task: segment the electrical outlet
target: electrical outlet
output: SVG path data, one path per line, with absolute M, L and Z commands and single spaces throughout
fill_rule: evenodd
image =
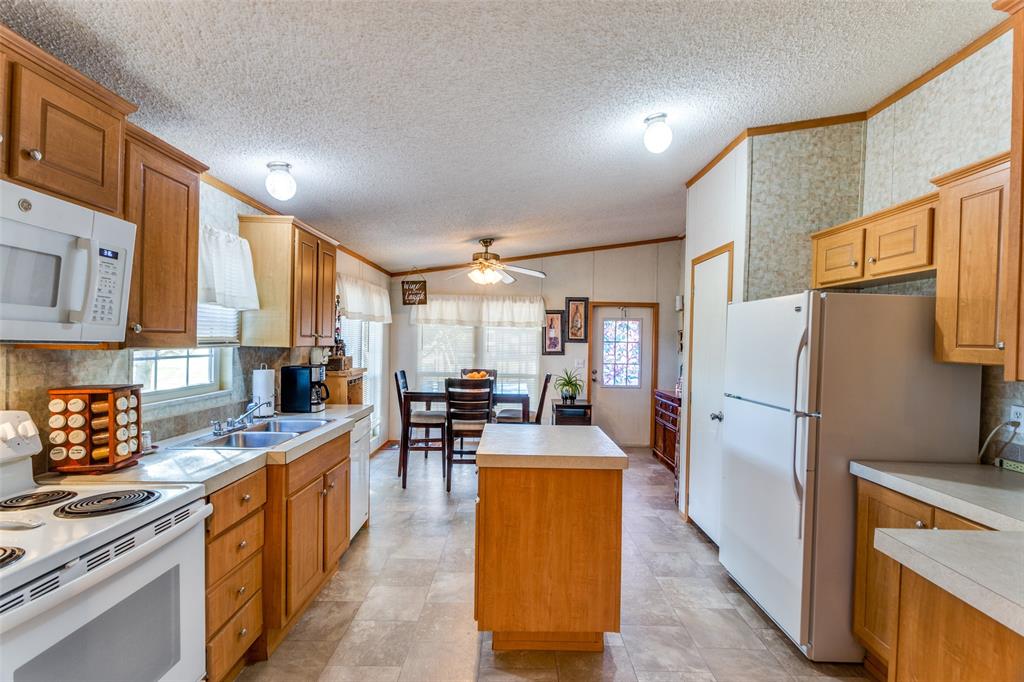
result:
M 1016 421 L 1024 425 L 1024 406 L 1018 405 L 1011 405 L 1010 414 L 1010 421 Z

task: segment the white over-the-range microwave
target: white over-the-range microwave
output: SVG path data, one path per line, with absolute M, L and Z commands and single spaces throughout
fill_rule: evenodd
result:
M 45 342 L 104 342 L 124 340 L 136 229 L 134 224 L 7 182 L 0 181 L 0 341 Z

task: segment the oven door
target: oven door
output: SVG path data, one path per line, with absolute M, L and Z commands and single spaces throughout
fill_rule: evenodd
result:
M 0 660 L 0 680 L 7 682 L 101 682 L 136 682 L 160 680 L 196 682 L 205 676 L 205 630 L 204 517 L 202 513 L 193 520 L 176 536 L 141 558 L 122 563 L 139 547 L 94 572 L 112 569 L 94 581 L 91 573 L 39 599 L 40 606 L 47 599 L 46 608 L 3 633 Z M 32 601 L 21 609 L 31 609 L 37 604 Z M 67 599 L 58 599 L 63 593 L 70 593 Z
M 87 293 L 89 272 L 89 241 L 92 236 L 94 213 L 88 209 L 5 182 L 0 184 L 0 327 L 0 340 L 81 340 L 81 326 L 72 319 L 72 313 L 82 310 Z

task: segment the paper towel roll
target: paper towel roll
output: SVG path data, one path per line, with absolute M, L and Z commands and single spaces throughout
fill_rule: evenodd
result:
M 263 364 L 263 368 L 253 370 L 252 384 L 253 398 L 253 403 L 260 404 L 269 401 L 270 405 L 260 407 L 255 414 L 255 416 L 262 417 L 268 417 L 273 416 L 276 404 L 275 383 L 275 370 L 269 369 Z

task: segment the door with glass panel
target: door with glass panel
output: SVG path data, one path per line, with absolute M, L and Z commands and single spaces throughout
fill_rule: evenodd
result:
M 651 438 L 651 407 L 653 380 L 652 340 L 654 336 L 654 308 L 648 307 L 594 306 L 593 315 L 590 373 L 590 396 L 593 403 L 592 423 L 601 428 L 620 446 L 649 446 Z

